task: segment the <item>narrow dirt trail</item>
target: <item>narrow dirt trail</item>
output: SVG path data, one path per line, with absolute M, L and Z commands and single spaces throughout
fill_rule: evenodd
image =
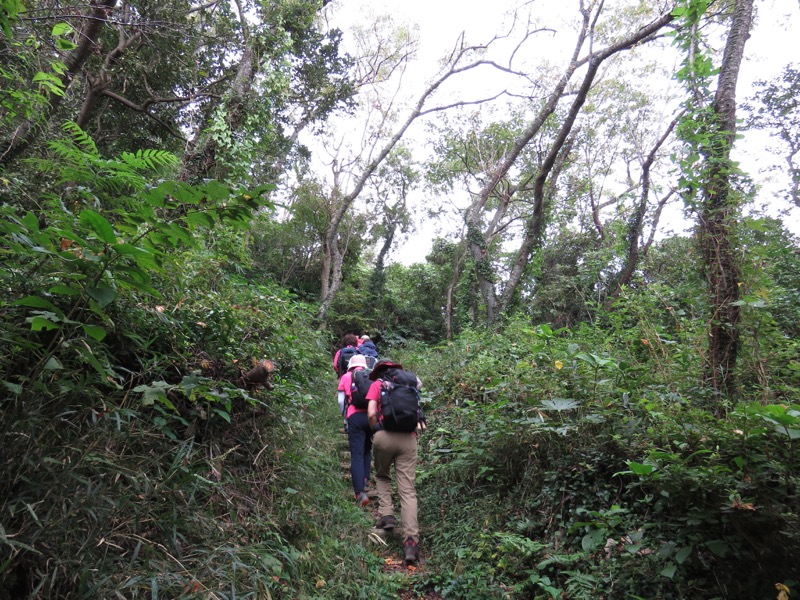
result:
M 402 544 L 403 538 L 401 525 L 390 533 L 372 526 L 369 538 L 376 546 L 383 560 L 383 571 L 395 575 L 404 575 L 408 577 L 408 586 L 412 587 L 414 577 L 427 574 L 425 546 L 420 546 L 419 562 L 415 565 L 406 565 L 403 555 Z M 346 435 L 342 428 L 341 457 L 342 477 L 348 482 L 348 499 L 350 495 L 350 454 Z M 377 495 L 373 482 L 367 490 L 371 502 L 364 510 L 369 512 L 371 523 L 376 524 L 379 518 Z M 400 592 L 399 600 L 443 600 L 439 594 L 429 591 L 422 596 L 415 590 L 408 590 Z

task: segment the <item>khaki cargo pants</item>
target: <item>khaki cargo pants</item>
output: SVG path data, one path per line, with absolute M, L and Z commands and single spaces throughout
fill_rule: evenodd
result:
M 417 513 L 417 500 L 415 486 L 417 455 L 417 435 L 413 433 L 390 432 L 382 430 L 375 432 L 373 438 L 373 452 L 376 484 L 379 503 L 379 516 L 394 515 L 390 469 L 394 462 L 398 491 L 401 507 L 401 520 L 405 537 L 411 537 L 414 541 L 419 542 L 419 531 Z

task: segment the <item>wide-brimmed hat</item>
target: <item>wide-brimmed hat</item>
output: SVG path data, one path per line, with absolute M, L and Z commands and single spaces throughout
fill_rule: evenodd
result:
M 395 368 L 402 369 L 402 364 L 394 362 L 390 360 L 379 360 L 375 365 L 369 375 L 369 378 L 373 381 L 377 379 L 382 371 L 389 368 Z
M 361 367 L 366 368 L 367 366 L 366 358 L 364 355 L 360 355 L 356 354 L 349 360 L 347 369 L 349 370 L 355 367 Z

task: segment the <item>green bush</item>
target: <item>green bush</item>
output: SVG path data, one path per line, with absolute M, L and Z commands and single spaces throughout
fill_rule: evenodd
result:
M 707 400 L 696 384 L 693 391 L 684 368 L 695 351 L 695 339 L 684 331 L 669 345 L 664 331 L 643 346 L 642 333 L 627 326 L 604 331 L 590 327 L 555 332 L 516 321 L 501 333 L 467 332 L 450 343 L 427 350 L 417 348 L 398 358 L 417 368 L 428 389 L 428 432 L 423 435 L 419 480 L 424 544 L 431 545 L 436 574 L 426 584 L 449 598 L 500 597 L 753 598 L 774 598 L 774 583 L 797 586 L 795 565 L 800 557 L 797 427 L 800 406 L 750 403 L 731 408 L 729 417 L 721 420 L 702 408 Z M 491 551 L 498 539 L 509 542 L 503 552 Z

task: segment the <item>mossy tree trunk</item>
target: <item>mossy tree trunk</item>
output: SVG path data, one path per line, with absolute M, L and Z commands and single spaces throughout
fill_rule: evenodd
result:
M 711 297 L 712 311 L 710 322 L 707 378 L 714 391 L 730 397 L 736 393 L 734 375 L 739 348 L 740 292 L 741 275 L 731 234 L 739 212 L 739 193 L 733 188 L 736 166 L 730 155 L 736 132 L 736 85 L 745 45 L 752 23 L 753 0 L 737 0 L 731 16 L 731 23 L 718 79 L 718 85 L 712 106 L 711 141 L 706 159 L 708 166 L 703 186 L 703 203 L 700 210 L 699 237 L 704 259 L 705 272 Z

